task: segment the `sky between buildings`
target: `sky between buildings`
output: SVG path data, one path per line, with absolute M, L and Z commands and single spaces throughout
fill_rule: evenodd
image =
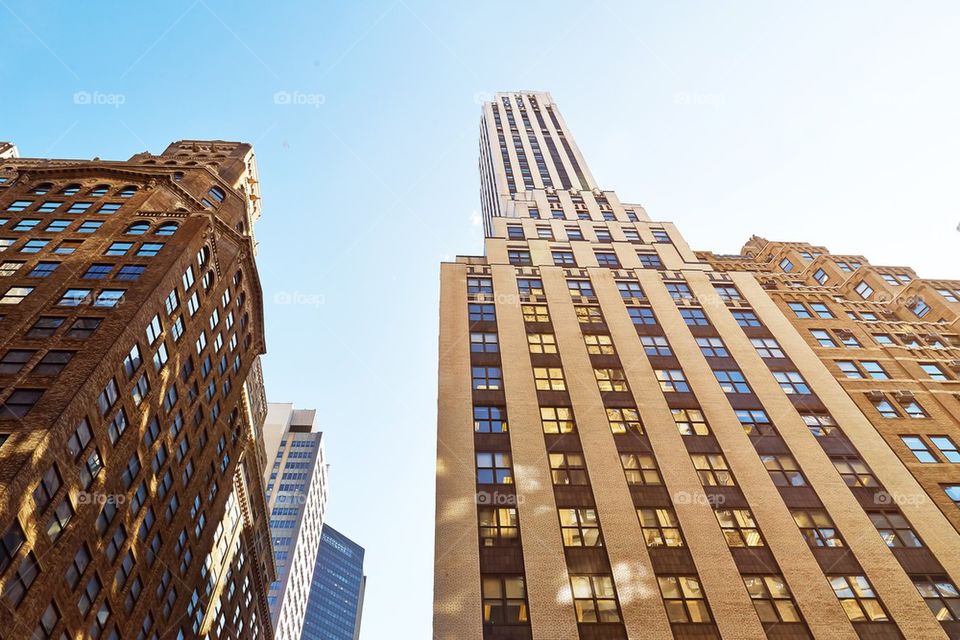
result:
M 331 463 L 330 521 L 367 548 L 368 585 L 363 640 L 430 637 L 438 275 L 439 261 L 482 252 L 477 165 L 479 103 L 498 90 L 534 89 L 551 91 L 602 188 L 615 189 L 624 201 L 643 204 L 653 219 L 675 221 L 693 248 L 735 253 L 750 235 L 823 244 L 835 252 L 864 254 L 875 264 L 913 266 L 924 277 L 959 277 L 960 91 L 956 69 L 960 54 L 960 5 L 951 2 L 893 3 L 648 2 L 607 0 L 283 2 L 174 0 L 158 3 L 111 1 L 62 3 L 0 0 L 4 59 L 0 66 L 0 138 L 16 142 L 23 156 L 124 159 L 139 151 L 161 152 L 170 141 L 186 138 L 240 140 L 256 145 L 265 212 L 256 229 L 266 306 L 268 397 L 318 409 Z

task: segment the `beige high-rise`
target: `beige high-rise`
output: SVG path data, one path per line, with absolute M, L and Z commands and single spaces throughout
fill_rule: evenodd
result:
M 762 269 L 717 267 L 734 261 L 691 251 L 672 223 L 651 221 L 641 206 L 621 202 L 613 191 L 600 191 L 549 93 L 501 93 L 482 110 L 480 158 L 486 254 L 442 264 L 437 481 L 434 635 L 438 640 L 540 640 L 648 638 L 960 638 L 960 604 L 954 586 L 960 578 L 960 543 L 948 483 L 938 497 L 883 431 L 883 425 L 825 363 L 805 328 L 784 313 L 786 303 L 772 297 Z M 923 434 L 955 434 L 957 412 L 930 409 Z M 930 464 L 950 465 L 947 454 Z

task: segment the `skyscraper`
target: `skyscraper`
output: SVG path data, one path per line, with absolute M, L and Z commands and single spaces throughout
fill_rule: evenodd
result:
M 301 640 L 359 640 L 366 579 L 363 566 L 364 549 L 328 524 L 324 524 L 314 572 L 307 612 Z
M 0 145 L 0 565 L 4 606 L 0 607 L 2 636 L 14 638 L 152 638 L 165 637 L 272 638 L 266 595 L 274 572 L 263 493 L 263 390 L 258 357 L 264 350 L 261 296 L 254 256 L 253 225 L 261 213 L 256 163 L 250 144 L 218 141 L 182 141 L 171 144 L 160 156 L 141 152 L 127 161 L 18 158 L 13 145 Z
M 279 640 L 298 640 L 302 632 L 320 540 L 327 497 L 327 471 L 322 434 L 317 428 L 315 410 L 295 410 L 292 404 L 270 403 L 264 428 L 264 437 L 267 460 L 274 460 L 265 478 L 277 577 L 270 587 L 269 600 L 275 636 Z
M 883 369 L 902 378 L 875 387 L 899 415 L 887 424 L 878 418 L 880 397 L 844 381 L 815 351 L 814 322 L 789 318 L 790 302 L 799 298 L 812 316 L 824 305 L 838 315 L 849 309 L 861 315 L 824 324 L 830 331 L 849 325 L 865 346 L 873 303 L 823 301 L 852 289 L 910 272 L 867 268 L 836 291 L 815 291 L 816 269 L 771 276 L 768 261 L 794 257 L 801 248 L 753 242 L 749 258 L 694 254 L 672 223 L 651 221 L 644 209 L 598 187 L 549 93 L 502 93 L 484 107 L 480 130 L 481 197 L 486 238 L 484 256 L 463 256 L 441 268 L 434 635 L 441 640 L 560 638 L 960 638 L 956 584 L 960 577 L 960 539 L 949 491 L 935 485 L 954 476 L 945 434 L 956 443 L 957 402 L 948 380 L 920 381 L 920 370 L 897 350 Z M 930 288 L 958 289 L 954 283 L 914 284 L 938 320 L 943 352 L 923 352 L 947 376 L 956 306 L 945 297 L 930 305 Z M 909 424 L 936 459 L 937 471 L 920 469 L 915 440 L 900 442 L 885 429 L 906 432 Z M 923 394 L 927 417 L 922 420 L 901 390 Z M 896 314 L 925 312 L 906 298 L 886 308 Z M 835 283 L 843 267 L 824 255 L 816 258 Z M 873 379 L 874 365 L 854 363 L 865 379 Z M 901 323 L 880 330 L 895 334 Z

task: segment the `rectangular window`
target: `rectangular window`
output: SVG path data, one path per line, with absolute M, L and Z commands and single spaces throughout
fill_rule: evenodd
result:
M 822 509 L 801 509 L 790 511 L 801 533 L 811 548 L 826 547 L 832 547 L 836 548 L 844 546 L 843 540 L 828 513 Z
M 626 479 L 628 485 L 662 485 L 662 480 L 656 465 L 656 462 L 652 454 L 640 453 L 621 453 L 620 456 Z
M 21 303 L 34 289 L 33 287 L 10 287 L 2 297 L 0 297 L 0 304 L 11 305 L 16 305 Z
M 750 509 L 716 509 L 715 514 L 727 544 L 730 548 L 755 547 L 761 547 L 766 545 Z
M 722 454 L 710 453 L 712 454 L 692 454 L 691 459 L 697 472 L 703 486 L 736 486 L 734 478 L 725 458 Z
M 85 279 L 106 279 L 109 275 L 113 268 L 113 265 L 109 264 L 95 264 L 90 265 L 82 277 Z
M 513 484 L 513 480 L 510 454 L 505 452 L 477 452 L 476 456 L 477 476 L 477 484 Z
M 758 318 L 752 311 L 735 310 L 731 312 L 738 325 L 742 327 L 757 327 L 762 326 Z
M 603 547 L 599 521 L 596 514 L 596 510 L 591 508 L 559 508 L 558 513 L 560 523 L 562 540 L 565 547 Z
M 692 326 L 707 326 L 710 324 L 705 315 L 702 309 L 696 308 L 683 308 L 679 310 L 681 315 L 687 325 Z
M 793 600 L 788 586 L 782 575 L 747 575 L 742 578 L 762 624 L 776 624 L 782 622 L 801 622 L 801 617 L 799 611 Z
M 672 415 L 679 432 L 683 436 L 704 436 L 710 434 L 709 427 L 703 414 L 699 409 L 671 409 Z
M 684 542 L 676 515 L 672 508 L 638 508 L 637 513 L 640 523 L 646 547 L 685 547 Z
M 575 424 L 572 407 L 540 407 L 540 412 L 543 430 L 544 433 L 558 434 L 561 433 L 571 433 L 575 431 Z
M 684 375 L 682 371 L 678 369 L 670 370 L 655 370 L 656 376 L 659 382 L 662 391 L 667 392 L 689 392 L 690 390 Z
M 478 390 L 493 390 L 502 388 L 502 375 L 500 367 L 472 367 L 472 388 Z
M 750 341 L 757 353 L 761 358 L 778 359 L 785 358 L 785 355 L 777 341 L 772 338 L 752 338 Z
M 624 392 L 628 391 L 628 385 L 623 370 L 618 368 L 594 368 L 595 376 L 601 392 L 606 392 L 610 391 L 619 392 Z
M 711 613 L 698 579 L 696 576 L 658 576 L 657 580 L 670 623 L 691 623 L 706 624 L 712 621 Z
M 570 578 L 576 615 L 578 623 L 620 623 L 620 615 L 613 583 L 612 577 L 604 575 L 571 575 Z
M 865 576 L 829 576 L 830 583 L 836 595 L 848 617 L 852 622 L 882 622 L 890 620 L 881 602 L 874 592 L 870 583 Z
M 561 391 L 566 390 L 562 369 L 558 367 L 534 367 L 534 373 L 535 385 L 537 390 L 546 390 Z

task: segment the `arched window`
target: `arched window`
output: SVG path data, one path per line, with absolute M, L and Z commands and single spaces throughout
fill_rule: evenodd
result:
M 89 195 L 98 197 L 106 194 L 110 185 L 102 184 L 97 186 L 91 190 Z
M 172 222 L 167 222 L 169 223 L 164 223 L 158 226 L 154 232 L 155 235 L 168 236 L 172 236 L 177 230 L 179 226 L 178 223 Z
M 225 192 L 218 187 L 214 186 L 208 190 L 208 195 L 219 203 L 223 202 L 225 198 Z
M 235 274 L 233 278 L 233 285 L 235 286 L 239 286 L 242 281 L 243 277 L 242 271 L 238 270 Z
M 201 267 L 205 265 L 209 259 L 210 255 L 210 250 L 208 246 L 203 246 L 197 255 L 197 262 Z
M 142 235 L 146 234 L 149 229 L 149 223 L 145 222 L 137 222 L 132 224 L 126 229 L 125 234 L 128 235 Z
M 43 195 L 49 192 L 52 187 L 52 183 L 43 183 L 34 187 L 30 192 L 31 194 L 36 195 Z
M 79 192 L 81 188 L 81 184 L 70 184 L 62 189 L 60 193 L 64 195 L 70 196 L 75 195 Z
M 137 190 L 137 186 L 129 185 L 122 188 L 118 193 L 119 197 L 128 198 L 134 195 Z

